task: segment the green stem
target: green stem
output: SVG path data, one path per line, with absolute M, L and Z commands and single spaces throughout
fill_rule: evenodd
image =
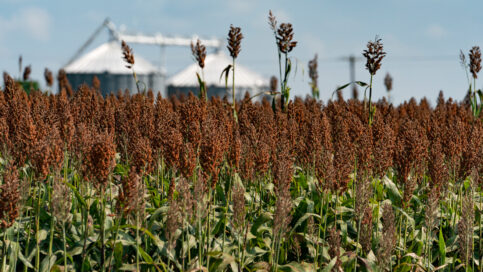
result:
M 67 259 L 66 244 L 66 240 L 65 227 L 65 223 L 62 223 L 63 238 L 63 242 L 64 258 L 64 272 L 67 272 Z
M 104 245 L 105 239 L 105 192 L 103 187 L 101 190 L 100 209 L 101 214 L 100 215 L 101 220 L 100 224 L 101 230 L 101 271 L 105 271 L 105 243 Z
M 53 178 L 49 179 L 49 187 L 47 188 L 48 192 L 48 200 L 50 204 L 51 213 L 50 228 L 49 248 L 48 252 L 49 264 L 49 269 L 51 266 L 51 259 L 52 253 L 53 239 L 55 226 L 52 204 L 53 206 L 52 199 L 52 179 Z
M 139 211 L 136 211 L 136 271 L 140 271 L 139 268 Z M 169 269 L 169 266 L 168 267 Z
M 37 248 L 36 255 L 36 260 L 35 265 L 36 271 L 39 271 L 40 265 L 40 210 L 41 194 L 40 181 L 38 184 L 37 209 L 36 216 L 36 250 Z
M 232 93 L 233 103 L 232 103 L 234 118 L 237 123 L 238 121 L 238 119 L 236 109 L 236 105 L 235 88 L 235 58 L 233 58 L 233 66 L 232 83 Z
M 124 214 L 121 210 L 121 216 L 116 225 L 116 230 L 114 236 L 114 242 L 112 248 L 113 248 L 111 254 L 110 259 L 109 257 L 108 270 L 109 272 L 111 269 L 111 264 L 115 249 L 116 244 L 117 242 L 117 238 L 119 231 L 119 227 L 123 219 Z
M 1 270 L 2 272 L 5 271 L 6 261 L 7 254 L 6 243 L 6 235 L 7 229 L 4 229 L 3 235 L 2 238 L 2 263 Z
M 373 77 L 372 73 L 370 78 L 369 93 L 369 126 L 373 125 L 372 124 L 373 118 L 372 99 L 372 89 Z
M 27 256 L 30 245 L 30 231 L 31 223 L 29 223 L 27 229 L 27 239 L 26 243 L 24 256 Z M 27 272 L 28 268 L 27 266 L 24 266 L 24 272 Z M 27 219 L 29 216 L 29 210 L 27 210 Z

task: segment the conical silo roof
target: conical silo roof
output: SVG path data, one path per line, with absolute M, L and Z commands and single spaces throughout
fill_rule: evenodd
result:
M 224 76 L 220 81 L 220 76 L 223 70 L 230 64 L 232 64 L 232 59 L 220 51 L 218 53 L 207 55 L 205 60 L 204 77 L 207 86 L 225 87 L 225 81 Z M 235 86 L 242 88 L 262 88 L 268 86 L 268 79 L 248 69 L 241 65 L 236 64 L 235 71 Z M 196 62 L 169 78 L 167 85 L 179 87 L 183 87 L 198 86 L 198 82 L 196 74 L 197 73 L 201 74 L 201 70 Z M 231 86 L 232 80 L 232 73 L 231 70 L 227 81 Z
M 126 68 L 126 64 L 123 59 L 122 49 L 120 43 L 117 41 L 111 41 L 101 45 L 77 59 L 65 67 L 64 68 L 67 74 L 99 74 L 103 73 L 116 74 L 129 74 L 133 72 L 130 69 Z M 156 67 L 146 60 L 135 54 L 135 60 L 134 69 L 137 74 L 145 74 L 158 73 L 159 71 Z

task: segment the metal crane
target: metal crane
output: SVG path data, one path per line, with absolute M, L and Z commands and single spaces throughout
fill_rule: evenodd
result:
M 160 71 L 162 74 L 166 74 L 166 63 L 163 59 L 165 54 L 165 47 L 170 46 L 190 46 L 192 42 L 196 42 L 196 40 L 200 38 L 196 35 L 190 37 L 182 36 L 166 36 L 159 33 L 154 35 L 138 34 L 129 34 L 119 31 L 108 17 L 104 21 L 94 32 L 88 39 L 76 52 L 69 60 L 64 67 L 68 65 L 78 58 L 101 32 L 105 28 L 109 31 L 110 39 L 120 41 L 124 40 L 126 43 L 131 44 L 135 43 L 138 44 L 155 45 L 160 47 L 161 51 Z M 206 47 L 214 48 L 216 51 L 220 50 L 223 45 L 222 39 L 212 38 L 210 39 L 199 39 Z

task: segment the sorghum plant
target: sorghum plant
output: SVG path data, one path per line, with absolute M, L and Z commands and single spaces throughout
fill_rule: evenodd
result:
M 230 29 L 228 35 L 228 45 L 227 47 L 233 60 L 231 68 L 232 70 L 232 102 L 233 114 L 236 121 L 238 120 L 236 109 L 235 83 L 235 60 L 238 56 L 241 50 L 241 46 L 240 45 L 243 38 L 240 27 L 234 27 L 231 24 Z M 227 68 L 230 69 L 230 67 Z
M 289 101 L 290 91 L 290 87 L 287 85 L 290 72 L 292 68 L 291 60 L 288 57 L 288 53 L 292 51 L 296 46 L 297 42 L 292 40 L 294 35 L 292 24 L 288 23 L 283 23 L 277 26 L 277 21 L 275 16 L 269 10 L 269 24 L 274 34 L 276 40 L 276 44 L 278 49 L 279 66 L 281 89 L 281 105 L 282 111 L 285 111 L 288 105 Z M 284 60 L 282 64 L 282 54 L 284 55 Z M 282 71 L 282 65 L 283 64 L 284 68 Z
M 379 68 L 380 70 L 382 59 L 387 55 L 383 50 L 383 45 L 380 38 L 376 37 L 374 41 L 369 41 L 367 45 L 367 49 L 363 51 L 363 55 L 366 59 L 366 68 L 370 74 L 370 82 L 368 86 L 369 90 L 369 126 L 373 125 L 372 124 L 376 108 L 372 106 L 372 98 L 373 78 Z M 366 101 L 366 97 L 364 93 L 364 101 Z
M 206 48 L 205 46 L 201 44 L 200 40 L 198 39 L 196 43 L 196 44 L 191 43 L 191 48 L 192 54 L 195 60 L 198 64 L 201 69 L 201 77 L 199 73 L 196 74 L 197 76 L 200 87 L 199 98 L 201 99 L 208 100 L 207 94 L 207 90 L 206 85 L 204 81 L 204 70 L 206 54 Z

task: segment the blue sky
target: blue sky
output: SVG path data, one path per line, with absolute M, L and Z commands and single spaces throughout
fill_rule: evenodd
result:
M 241 27 L 245 38 L 242 42 L 242 50 L 238 62 L 267 77 L 278 73 L 277 53 L 273 37 L 267 23 L 268 10 L 272 9 L 279 22 L 290 22 L 294 25 L 295 37 L 299 45 L 291 52 L 298 65 L 297 74 L 289 79 L 293 94 L 303 96 L 309 93 L 307 69 L 307 62 L 316 52 L 319 56 L 319 83 L 322 99 L 326 100 L 337 86 L 349 82 L 349 64 L 337 59 L 352 54 L 360 56 L 368 41 L 378 35 L 382 38 L 387 56 L 376 76 L 374 94 L 376 98 L 386 95 L 382 80 L 387 71 L 394 77 L 393 99 L 398 102 L 414 97 L 419 98 L 426 96 L 433 102 L 441 89 L 446 95 L 460 100 L 465 94 L 467 84 L 464 72 L 459 64 L 458 54 L 460 49 L 466 52 L 474 45 L 483 45 L 483 1 L 409 0 L 340 1 L 310 0 L 301 1 L 269 0 L 220 1 L 216 0 L 178 0 L 82 1 L 0 0 L 0 70 L 18 75 L 17 57 L 22 53 L 25 64 L 32 64 L 33 72 L 32 77 L 43 81 L 43 71 L 46 66 L 55 71 L 63 66 L 107 16 L 118 26 L 124 25 L 126 30 L 153 33 L 188 35 L 197 34 L 203 37 L 225 37 L 231 24 Z M 168 73 L 173 74 L 192 62 L 189 48 L 167 48 L 166 53 Z M 146 46 L 133 46 L 136 53 L 156 64 L 160 58 L 159 48 Z M 364 61 L 357 62 L 356 80 L 369 81 Z M 106 41 L 108 36 L 106 31 L 95 41 L 94 46 Z M 345 97 L 350 97 L 350 91 L 346 91 Z M 480 79 L 479 87 L 483 85 Z

